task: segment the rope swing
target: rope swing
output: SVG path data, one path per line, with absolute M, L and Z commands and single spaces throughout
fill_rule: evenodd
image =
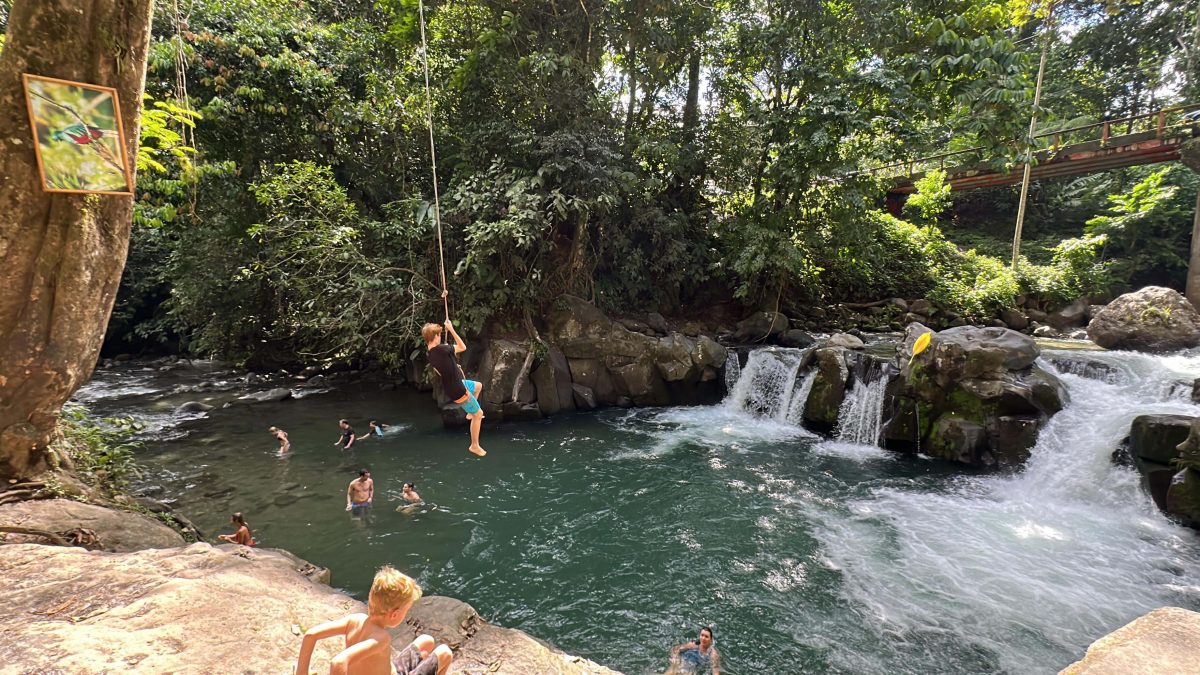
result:
M 434 216 L 438 242 L 439 268 L 445 315 L 445 319 L 449 321 L 448 296 L 448 290 L 445 271 L 444 251 L 440 215 L 440 203 L 437 172 L 437 165 L 433 126 L 432 103 L 429 72 L 428 51 L 426 38 L 423 0 L 418 0 L 419 20 L 422 49 L 422 57 L 426 102 L 426 112 L 429 141 L 434 202 Z

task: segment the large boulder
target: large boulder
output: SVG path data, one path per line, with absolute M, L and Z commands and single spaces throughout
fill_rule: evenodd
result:
M 1123 295 L 1107 305 L 1094 316 L 1087 328 L 1088 335 L 1097 345 L 1110 349 L 1120 349 L 1160 353 L 1200 346 L 1200 315 L 1186 298 L 1173 289 L 1151 286 Z
M 850 378 L 850 370 L 847 364 L 847 351 L 840 347 L 823 347 L 814 351 L 812 357 L 817 371 L 804 408 L 803 419 L 812 426 L 824 430 L 832 429 L 836 425 L 841 404 L 845 396 L 847 385 Z
M 504 403 L 513 401 L 513 390 L 525 361 L 529 348 L 528 343 L 519 343 L 509 340 L 498 339 L 489 341 L 478 371 L 478 378 L 482 386 L 480 403 L 489 414 L 501 409 Z M 526 373 L 522 379 L 516 403 L 531 403 L 535 398 L 534 386 Z
M 788 319 L 783 313 L 760 311 L 752 314 L 738 323 L 734 335 L 735 340 L 742 342 L 755 342 L 767 339 L 788 329 L 790 324 Z
M 305 629 L 348 613 L 365 611 L 362 603 L 300 574 L 294 557 L 238 546 L 216 548 L 207 544 L 120 554 L 85 551 L 81 549 L 22 544 L 0 546 L 0 660 L 8 671 L 19 673 L 291 673 Z M 457 649 L 450 675 L 483 672 L 514 675 L 610 675 L 614 672 L 585 660 L 560 653 L 517 631 L 489 625 L 466 603 L 431 595 L 415 603 L 403 625 L 393 630 L 396 652 L 417 634 L 428 633 Z M 317 645 L 311 668 L 322 673 L 342 645 L 335 639 Z M 246 649 L 244 641 L 229 636 L 253 636 L 254 649 Z
M 148 549 L 177 547 L 184 544 L 184 539 L 178 531 L 159 520 L 139 513 L 116 510 L 96 505 L 63 499 L 32 500 L 0 505 L 0 525 L 15 526 L 57 533 L 81 528 L 94 532 L 99 550 L 115 552 L 124 552 Z M 39 536 L 6 534 L 4 539 L 9 542 L 44 542 Z
M 550 347 L 543 361 L 533 369 L 532 378 L 535 388 L 537 405 L 545 416 L 575 409 L 570 370 L 566 357 L 557 347 Z
M 677 333 L 673 333 L 665 337 L 659 338 L 656 353 L 656 365 L 659 373 L 665 381 L 670 382 L 682 381 L 692 376 L 698 377 L 700 370 L 693 358 L 693 353 L 696 349 L 696 343 L 692 339 Z
M 1038 433 L 1050 416 L 1061 410 L 1067 399 L 1067 390 L 1055 376 L 1034 364 L 1040 351 L 1032 338 L 1005 328 L 954 327 L 934 334 L 927 349 L 913 359 L 912 347 L 919 336 L 930 331 L 919 324 L 910 324 L 900 354 L 902 368 L 893 417 L 885 425 L 885 437 L 889 444 L 900 449 L 918 449 L 935 457 L 979 467 L 1020 466 L 1028 457 Z
M 1197 418 L 1183 415 L 1156 414 L 1138 416 L 1132 421 L 1128 445 L 1131 457 L 1160 465 L 1169 465 L 1180 456 L 1179 446 L 1188 439 L 1193 420 Z
M 1200 662 L 1200 613 L 1176 607 L 1163 607 L 1154 610 L 1093 643 L 1087 650 L 1083 658 L 1060 671 L 1059 675 L 1159 675 L 1195 673 Z
M 1089 306 L 1085 300 L 1079 299 L 1059 310 L 1047 315 L 1046 322 L 1059 331 L 1069 331 L 1070 329 L 1084 326 L 1087 322 Z

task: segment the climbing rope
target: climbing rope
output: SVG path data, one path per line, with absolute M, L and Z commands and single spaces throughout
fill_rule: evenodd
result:
M 445 317 L 449 321 L 448 296 L 448 290 L 445 271 L 444 251 L 440 215 L 440 204 L 437 171 L 437 163 L 433 128 L 432 103 L 429 72 L 428 53 L 426 38 L 423 0 L 419 0 L 419 20 L 422 49 L 422 59 L 424 75 L 427 123 L 429 134 L 429 141 L 434 201 L 434 217 L 436 226 L 438 245 L 440 278 L 442 286 Z

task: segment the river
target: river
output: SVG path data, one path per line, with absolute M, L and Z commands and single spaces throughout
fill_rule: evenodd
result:
M 1200 356 L 1049 352 L 1072 399 L 1043 431 L 1025 470 L 986 475 L 864 444 L 821 439 L 788 421 L 799 418 L 788 397 L 811 382 L 796 374 L 794 350 L 768 350 L 754 356 L 730 381 L 732 393 L 722 406 L 573 413 L 533 423 L 484 426 L 485 459 L 468 456 L 466 430 L 444 430 L 429 395 L 360 384 L 286 401 L 175 416 L 174 406 L 202 395 L 179 390 L 218 376 L 199 370 L 160 371 L 135 364 L 99 371 L 77 397 L 101 414 L 132 414 L 148 423 L 141 460 L 149 470 L 136 487 L 172 504 L 211 536 L 226 530 L 230 512 L 242 511 L 263 545 L 282 547 L 333 571 L 333 585 L 362 598 L 377 567 L 387 562 L 418 578 L 426 593 L 455 596 L 474 605 L 483 616 L 629 674 L 662 672 L 670 645 L 693 637 L 700 625 L 712 625 L 728 672 L 737 675 L 812 673 L 1053 673 L 1079 657 L 1091 641 L 1160 605 L 1200 609 L 1200 536 L 1159 515 L 1129 469 L 1114 467 L 1108 459 L 1137 414 L 1200 412 L 1173 383 L 1200 376 Z M 346 486 L 362 467 L 373 472 L 376 506 L 365 520 L 344 511 Z M 365 433 L 369 418 L 392 424 L 390 432 L 345 452 L 334 446 L 341 416 Z M 413 481 L 428 505 L 398 512 L 400 487 Z M 294 451 L 282 458 L 267 428 L 275 424 L 290 433 Z M 857 400 L 858 417 L 877 415 L 879 406 Z M 860 429 L 843 429 L 842 439 L 872 438 Z

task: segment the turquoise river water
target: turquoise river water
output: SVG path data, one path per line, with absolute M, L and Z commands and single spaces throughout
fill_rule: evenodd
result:
M 1200 376 L 1200 357 L 1061 353 L 1056 361 L 1073 400 L 1044 430 L 1029 465 L 1019 474 L 973 474 L 943 463 L 860 444 L 821 439 L 788 422 L 796 411 L 766 411 L 759 399 L 800 386 L 788 350 L 766 350 L 748 363 L 725 405 L 570 414 L 534 423 L 485 426 L 486 459 L 468 456 L 466 430 L 444 430 L 429 395 L 354 385 L 293 400 L 174 415 L 177 404 L 205 397 L 180 388 L 217 376 L 199 371 L 162 372 L 134 365 L 100 372 L 77 397 L 101 414 L 133 414 L 148 424 L 142 460 L 149 472 L 136 485 L 148 495 L 170 502 L 211 537 L 226 530 L 229 513 L 243 511 L 262 545 L 281 547 L 333 571 L 333 585 L 362 598 L 377 567 L 387 562 L 418 578 L 427 593 L 455 596 L 474 605 L 486 619 L 542 638 L 560 648 L 630 674 L 663 672 L 671 645 L 692 637 L 699 625 L 713 625 L 728 673 L 1053 673 L 1081 656 L 1088 643 L 1150 609 L 1167 604 L 1200 609 L 1200 537 L 1157 514 L 1130 471 L 1113 467 L 1108 458 L 1138 413 L 1200 413 L 1172 383 Z M 344 510 L 346 486 L 362 467 L 373 471 L 377 496 L 371 515 L 357 520 Z M 365 434 L 369 418 L 393 425 L 389 433 L 345 452 L 334 446 L 341 416 Z M 401 485 L 412 480 L 428 504 L 397 512 Z M 281 458 L 269 425 L 289 431 L 294 451 Z M 1104 366 L 1099 378 L 1085 366 L 1090 360 Z

